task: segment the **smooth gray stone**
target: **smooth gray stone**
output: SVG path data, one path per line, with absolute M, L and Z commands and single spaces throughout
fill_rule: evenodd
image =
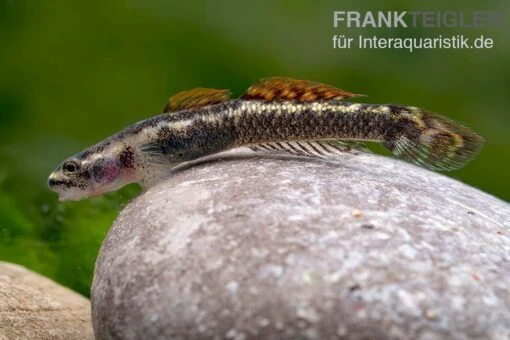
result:
M 0 262 L 0 340 L 26 339 L 35 340 L 53 340 L 94 339 L 90 311 L 90 302 L 84 297 L 60 285 L 49 279 L 18 265 L 4 262 Z
M 218 160 L 204 161 L 176 172 L 173 176 L 139 196 L 122 211 L 105 239 L 97 261 L 92 292 L 93 325 L 98 339 L 378 339 L 510 339 L 510 205 L 492 196 L 447 177 L 397 160 L 371 154 L 348 154 L 339 162 L 297 157 L 253 156 L 234 151 Z

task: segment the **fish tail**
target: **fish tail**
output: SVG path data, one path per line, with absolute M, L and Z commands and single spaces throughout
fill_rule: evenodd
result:
M 407 115 L 399 117 L 397 125 L 399 126 L 398 132 L 382 143 L 388 149 L 398 157 L 402 158 L 427 168 L 439 171 L 450 171 L 458 169 L 464 166 L 477 155 L 484 143 L 484 139 L 469 129 L 442 116 L 413 107 L 407 107 Z

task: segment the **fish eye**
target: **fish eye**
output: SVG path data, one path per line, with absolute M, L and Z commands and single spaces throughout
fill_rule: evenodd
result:
M 78 168 L 78 164 L 74 161 L 68 161 L 64 163 L 63 168 L 64 172 L 71 174 L 77 171 L 79 167 Z

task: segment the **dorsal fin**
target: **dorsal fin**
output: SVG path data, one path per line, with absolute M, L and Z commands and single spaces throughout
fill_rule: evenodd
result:
M 215 104 L 229 100 L 231 94 L 229 90 L 225 90 L 206 88 L 196 88 L 189 90 L 180 92 L 169 98 L 169 99 L 163 111 L 166 113 L 181 110 L 198 108 Z
M 316 82 L 282 77 L 263 78 L 248 88 L 241 98 L 247 100 L 254 100 L 277 101 L 288 100 L 302 102 L 309 102 L 319 100 L 339 100 L 352 97 L 365 95 L 351 93 L 341 89 L 328 85 Z

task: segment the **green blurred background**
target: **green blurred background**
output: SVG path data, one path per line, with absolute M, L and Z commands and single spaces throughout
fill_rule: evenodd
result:
M 56 195 L 46 188 L 46 177 L 61 160 L 127 126 L 159 112 L 171 93 L 199 86 L 232 89 L 237 96 L 258 78 L 277 75 L 320 81 L 370 96 L 362 101 L 377 103 L 398 103 L 420 106 L 464 122 L 486 138 L 486 145 L 479 157 L 465 168 L 449 175 L 505 200 L 510 200 L 510 183 L 508 179 L 510 139 L 509 91 L 510 85 L 510 46 L 507 38 L 509 2 L 489 1 L 481 5 L 474 0 L 451 3 L 444 1 L 367 1 L 289 1 L 145 1 L 141 0 L 109 1 L 55 1 L 0 0 L 0 260 L 16 262 L 42 273 L 83 294 L 88 296 L 95 258 L 103 238 L 118 212 L 139 190 L 134 185 L 115 193 L 78 202 L 58 203 Z M 332 10 L 453 10 L 457 11 L 488 10 L 502 13 L 502 25 L 496 28 L 418 29 L 358 29 L 332 28 Z M 431 37 L 458 34 L 474 37 L 482 34 L 495 40 L 494 48 L 487 50 L 420 50 L 412 53 L 401 50 L 333 50 L 332 34 Z

